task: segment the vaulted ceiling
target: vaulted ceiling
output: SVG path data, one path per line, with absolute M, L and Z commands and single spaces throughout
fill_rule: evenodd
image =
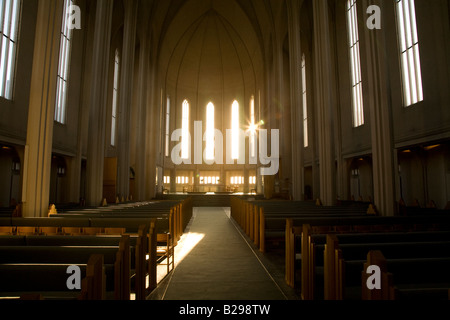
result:
M 242 104 L 247 104 L 251 96 L 256 94 L 257 90 L 263 86 L 265 57 L 267 42 L 276 38 L 275 31 L 276 18 L 283 9 L 285 1 L 224 0 L 173 0 L 171 1 L 155 1 L 151 7 L 152 21 L 150 25 L 154 38 L 152 42 L 157 48 L 157 62 L 161 79 L 164 83 L 167 94 L 171 96 L 176 105 L 181 105 L 181 101 L 186 98 L 190 100 L 196 119 L 201 120 L 204 115 L 204 108 L 210 100 L 215 104 L 218 118 L 227 119 L 229 107 L 235 98 Z

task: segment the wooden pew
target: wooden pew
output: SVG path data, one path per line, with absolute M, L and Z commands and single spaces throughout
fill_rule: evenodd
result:
M 284 242 L 286 237 L 285 234 L 285 224 L 286 218 L 296 219 L 325 216 L 338 218 L 344 216 L 362 216 L 367 214 L 367 204 L 350 206 L 330 206 L 332 207 L 316 206 L 313 202 L 295 201 L 247 201 L 237 197 L 232 197 L 231 202 L 233 219 L 240 225 L 243 230 L 256 245 L 259 246 L 261 252 L 265 252 L 267 248 L 266 241 Z
M 450 241 L 444 241 L 434 242 L 430 241 L 422 242 L 402 242 L 339 244 L 336 235 L 327 235 L 327 242 L 324 249 L 324 296 L 325 300 L 342 300 L 347 296 L 346 291 L 351 292 L 352 287 L 359 287 L 360 283 L 360 275 L 363 270 L 363 264 L 367 252 L 376 250 L 381 252 L 388 257 L 388 261 L 392 263 L 391 268 L 397 271 L 401 271 L 397 275 L 397 280 L 403 284 L 414 283 L 422 270 L 426 265 L 425 261 L 438 265 L 438 261 L 445 264 L 450 261 Z M 448 282 L 450 287 L 450 277 L 445 274 L 442 269 L 436 267 L 435 272 L 441 272 L 442 279 L 449 278 Z M 408 270 L 421 263 L 422 267 L 409 273 Z M 400 264 L 406 269 L 402 271 Z M 359 294 L 361 294 L 360 288 L 358 288 Z
M 104 300 L 106 295 L 106 284 L 104 268 L 103 255 L 96 254 L 91 256 L 88 262 L 86 270 L 86 277 L 82 281 L 81 288 L 81 293 L 78 300 Z
M 151 218 L 156 218 L 159 220 L 157 226 L 160 232 L 170 232 L 176 245 L 192 216 L 192 200 L 190 197 L 182 201 L 158 201 L 146 203 L 142 205 L 137 203 L 135 207 L 131 206 L 114 206 L 91 208 L 84 210 L 74 210 L 56 214 L 50 214 L 50 217 L 61 218 L 77 218 L 90 219 L 90 226 L 93 227 L 99 224 L 98 219 L 102 218 L 121 219 L 142 218 L 146 217 Z
M 0 224 L 12 225 L 24 227 L 30 227 L 37 231 L 32 234 L 42 234 L 49 228 L 54 232 L 57 227 L 57 235 L 63 231 L 72 234 L 90 236 L 108 228 L 114 228 L 122 233 L 125 227 L 126 232 L 137 235 L 135 257 L 136 275 L 133 279 L 138 299 L 144 299 L 148 291 L 156 287 L 156 262 L 157 254 L 156 250 L 157 238 L 153 239 L 159 232 L 170 236 L 172 243 L 172 251 L 192 216 L 192 200 L 188 198 L 183 201 L 163 201 L 156 209 L 150 202 L 150 207 L 143 205 L 116 206 L 112 208 L 90 208 L 86 210 L 74 210 L 61 214 L 52 215 L 48 218 L 10 218 L 3 220 Z M 150 277 L 150 285 L 146 287 L 146 275 Z M 173 253 L 172 255 L 172 269 L 173 267 Z M 142 228 L 148 231 L 142 232 Z M 64 228 L 75 228 L 73 229 L 62 229 Z
M 130 235 L 123 235 L 123 241 L 120 242 L 119 249 L 116 255 L 115 268 L 114 280 L 115 284 L 115 300 L 130 300 L 131 285 L 130 281 L 131 271 L 130 243 Z
M 160 261 L 165 260 L 165 264 L 167 265 L 167 273 L 174 269 L 174 248 L 172 236 L 168 233 L 163 233 L 165 234 L 157 234 L 157 256 Z
M 65 271 L 69 265 L 84 265 L 92 255 L 102 255 L 102 263 L 106 263 L 106 267 L 108 271 L 108 280 L 105 285 L 108 292 L 114 292 L 114 299 L 126 300 L 130 300 L 130 243 L 128 235 L 123 235 L 118 246 L 109 246 L 105 247 L 97 246 L 18 246 L 0 246 L 0 268 L 3 270 L 5 278 L 0 286 L 0 291 L 27 291 L 31 290 L 48 291 L 59 291 L 63 293 L 69 289 L 63 287 L 66 283 L 65 280 L 68 276 Z
M 66 272 L 68 267 L 74 264 L 54 264 L 32 263 L 10 263 L 6 264 L 0 264 L 0 295 L 3 297 L 10 297 L 19 296 L 26 293 L 38 293 L 43 295 L 47 299 L 74 299 L 78 296 L 79 292 L 69 291 L 67 287 L 66 282 L 69 276 Z M 80 267 L 82 278 L 86 273 L 86 266 L 87 260 L 83 263 L 79 264 L 75 264 Z
M 77 210 L 71 210 L 60 212 L 57 214 L 51 214 L 52 217 L 75 217 L 79 216 L 102 217 L 113 216 L 117 217 L 122 216 L 122 217 L 139 216 L 158 215 L 169 214 L 169 210 L 173 209 L 180 227 L 184 229 L 191 217 L 192 213 L 192 200 L 190 197 L 181 201 L 155 201 L 143 203 L 144 204 L 138 203 L 134 206 L 124 206 L 116 205 L 104 207 L 100 207 Z
M 404 258 L 396 259 L 386 259 L 381 251 L 371 251 L 368 255 L 361 278 L 362 296 L 362 300 L 416 300 L 422 302 L 428 300 L 435 301 L 448 299 L 448 292 L 450 285 L 450 277 L 447 272 L 450 268 L 450 257 L 444 258 L 418 258 L 408 259 Z M 368 275 L 364 272 L 369 265 L 379 266 L 381 270 L 381 285 L 380 289 L 368 290 L 366 283 Z
M 317 259 L 322 260 L 319 266 L 323 265 L 322 254 L 322 250 L 318 255 L 316 252 L 318 247 L 323 250 L 327 234 L 313 234 L 313 228 L 309 225 L 304 223 L 303 227 L 292 227 L 293 222 L 288 219 L 286 233 L 291 238 L 286 245 L 286 281 L 288 285 L 294 286 L 295 280 L 295 270 L 296 256 L 301 254 L 302 288 L 302 298 L 307 300 L 317 298 L 314 290 L 316 278 L 315 274 Z M 450 240 L 450 231 L 433 231 L 423 232 L 425 231 L 408 232 L 388 230 L 382 234 L 377 228 L 377 233 L 341 233 L 336 235 L 342 243 L 387 242 L 436 241 L 446 239 Z
M 362 272 L 362 300 L 395 300 L 395 289 L 393 283 L 393 279 L 392 274 L 387 271 L 387 264 L 386 260 L 381 251 L 377 250 L 371 250 L 367 255 L 367 261 L 364 265 L 364 269 Z M 370 265 L 375 265 L 379 267 L 381 272 L 381 290 L 370 290 L 367 285 L 367 281 L 369 277 L 369 275 L 366 271 Z

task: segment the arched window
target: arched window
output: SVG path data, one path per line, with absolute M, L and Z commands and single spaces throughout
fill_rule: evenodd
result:
M 20 0 L 9 0 L 3 1 L 0 2 L 0 96 L 10 100 L 12 99 L 13 91 L 15 65 L 17 46 L 17 39 L 19 22 L 19 18 L 21 2 Z
M 231 157 L 234 161 L 235 160 L 239 158 L 239 131 L 240 127 L 239 122 L 239 103 L 235 100 L 232 105 L 232 121 L 231 125 L 232 131 L 232 153 Z
M 414 0 L 396 0 L 397 21 L 399 42 L 402 73 L 404 104 L 405 106 L 409 106 L 423 100 L 423 92 L 419 46 L 419 42 L 416 23 L 415 2 Z
M 215 112 L 213 103 L 209 102 L 207 106 L 206 123 L 206 148 L 205 150 L 206 160 L 214 160 L 214 139 L 215 121 L 214 123 Z
M 182 106 L 182 136 L 181 155 L 182 159 L 188 159 L 189 157 L 189 118 L 190 106 L 188 101 L 184 99 Z
M 117 112 L 118 93 L 119 83 L 119 78 L 120 62 L 120 58 L 118 49 L 116 49 L 115 54 L 114 73 L 113 88 L 112 109 L 111 130 L 111 145 L 115 147 L 116 141 L 116 134 Z
M 347 13 L 348 35 L 350 58 L 352 94 L 353 120 L 353 126 L 356 127 L 362 126 L 364 123 L 363 98 L 361 69 L 360 58 L 360 45 L 358 27 L 356 0 L 347 0 Z
M 68 83 L 69 79 L 71 51 L 72 29 L 68 27 L 67 19 L 70 14 L 71 2 L 70 0 L 64 0 L 64 7 L 62 20 L 61 35 L 59 62 L 57 81 L 57 91 L 55 111 L 55 121 L 64 124 L 66 120 L 66 114 L 68 91 Z

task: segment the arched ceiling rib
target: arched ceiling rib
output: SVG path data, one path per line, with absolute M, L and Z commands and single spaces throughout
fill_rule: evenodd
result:
M 252 23 L 249 19 L 247 14 L 243 11 L 241 6 L 235 0 L 214 0 L 210 1 L 198 0 L 190 0 L 185 2 L 178 9 L 171 9 L 167 15 L 164 23 L 167 27 L 161 27 L 166 29 L 159 43 L 159 67 L 163 70 L 167 70 L 170 58 L 180 41 L 182 37 L 184 37 L 187 30 L 191 30 L 194 25 L 207 13 L 214 10 L 221 19 L 233 27 L 236 33 L 233 36 L 237 35 L 240 39 L 235 39 L 234 42 L 242 41 L 245 45 L 252 58 L 260 62 L 262 61 L 262 50 L 260 41 L 260 37 L 254 27 L 256 22 Z

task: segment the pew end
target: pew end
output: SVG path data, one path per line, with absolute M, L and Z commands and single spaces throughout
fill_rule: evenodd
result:
M 173 241 L 172 237 L 170 233 L 158 233 L 156 238 L 157 244 L 156 252 L 159 264 L 167 265 L 167 274 L 174 269 L 174 248 Z M 161 262 L 165 260 L 165 263 Z
M 82 281 L 81 287 L 82 289 L 79 299 L 82 300 L 105 300 L 106 294 L 106 277 L 104 267 L 104 259 L 103 255 L 99 254 L 93 254 L 89 259 L 86 269 L 86 277 Z

